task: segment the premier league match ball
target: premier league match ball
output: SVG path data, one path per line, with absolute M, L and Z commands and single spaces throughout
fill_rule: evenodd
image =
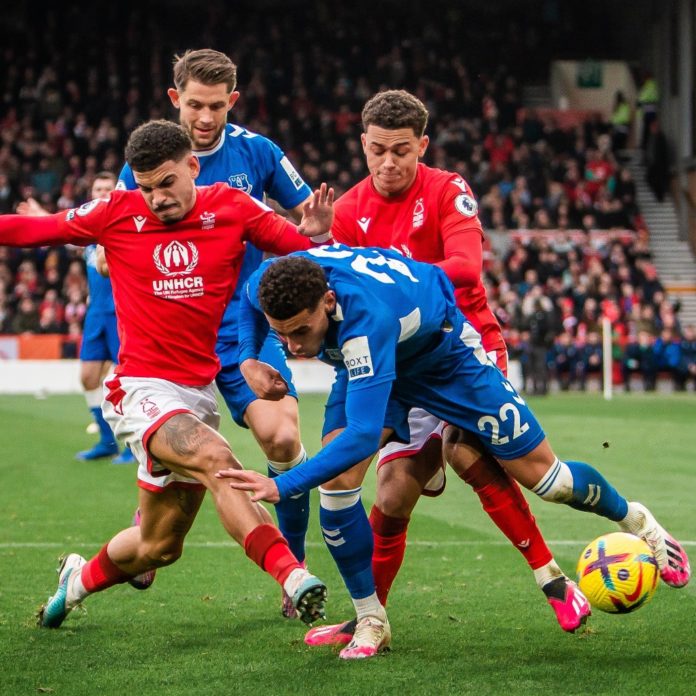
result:
M 648 602 L 655 593 L 659 577 L 659 569 L 653 552 L 643 540 L 631 534 L 616 532 L 598 537 L 585 548 L 580 556 L 577 567 L 578 585 L 593 607 L 608 613 L 628 613 L 636 610 Z

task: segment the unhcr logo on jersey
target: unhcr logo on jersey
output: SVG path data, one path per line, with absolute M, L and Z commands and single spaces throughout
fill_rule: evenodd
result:
M 175 240 L 163 248 L 162 243 L 156 246 L 153 253 L 153 259 L 156 267 L 166 278 L 152 281 L 153 291 L 156 296 L 171 299 L 180 299 L 203 296 L 204 292 L 203 277 L 190 275 L 198 264 L 199 258 L 199 251 L 193 242 L 189 242 L 185 245 Z

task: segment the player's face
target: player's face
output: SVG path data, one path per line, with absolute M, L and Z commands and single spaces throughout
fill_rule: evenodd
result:
M 115 182 L 110 179 L 104 178 L 96 178 L 93 183 L 91 190 L 91 198 L 94 199 L 102 198 L 108 196 L 115 188 Z
M 429 141 L 428 136 L 417 137 L 412 128 L 386 129 L 370 124 L 361 137 L 363 149 L 368 167 L 376 190 L 383 196 L 388 197 L 399 195 L 408 189 L 415 179 L 419 159 L 424 155 Z
M 166 161 L 154 169 L 146 172 L 133 171 L 135 181 L 149 208 L 163 223 L 170 224 L 179 221 L 192 209 L 195 202 L 196 191 L 194 182 L 200 170 L 198 158 L 190 154 L 183 157 L 177 162 L 170 160 Z
M 239 92 L 235 91 L 230 93 L 225 83 L 209 85 L 189 80 L 183 90 L 169 89 L 168 94 L 175 108 L 179 110 L 179 119 L 181 124 L 189 133 L 192 139 L 195 150 L 207 150 L 217 144 L 227 121 L 227 114 L 239 97 Z
M 335 311 L 335 296 L 332 291 L 328 291 L 314 310 L 305 310 L 286 320 L 279 320 L 266 316 L 270 326 L 288 346 L 288 350 L 295 356 L 307 358 L 314 357 L 320 352 L 329 326 L 329 315 Z

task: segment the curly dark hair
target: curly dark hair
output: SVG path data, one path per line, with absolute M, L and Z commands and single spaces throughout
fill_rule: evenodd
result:
M 362 115 L 363 128 L 366 132 L 369 125 L 374 125 L 381 128 L 393 130 L 404 128 L 411 128 L 417 137 L 422 137 L 426 128 L 429 114 L 424 104 L 415 96 L 404 90 L 387 90 L 376 94 L 363 106 Z
M 125 150 L 125 159 L 133 171 L 144 172 L 153 170 L 166 161 L 171 160 L 177 162 L 184 156 L 192 151 L 192 142 L 188 133 L 182 126 L 162 119 L 147 122 L 134 130 L 129 137 Z
M 262 311 L 273 319 L 284 320 L 291 318 L 306 309 L 312 311 L 316 308 L 328 289 L 328 285 L 324 271 L 320 265 L 302 256 L 287 256 L 274 261 L 263 274 L 259 286 L 258 295 Z

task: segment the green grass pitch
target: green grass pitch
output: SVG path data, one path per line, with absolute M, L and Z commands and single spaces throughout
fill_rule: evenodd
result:
M 228 540 L 206 500 L 180 562 L 160 572 L 153 588 L 143 593 L 123 585 L 86 600 L 84 611 L 74 611 L 60 630 L 38 630 L 33 612 L 56 587 L 56 557 L 71 549 L 90 557 L 104 541 L 128 523 L 136 502 L 135 467 L 74 461 L 73 453 L 94 441 L 84 430 L 90 420 L 81 396 L 0 397 L 0 695 L 50 693 L 58 695 L 145 694 L 400 694 L 692 694 L 696 680 L 696 582 L 679 591 L 661 585 L 652 602 L 634 614 L 619 616 L 594 613 L 583 635 L 563 634 L 519 553 L 512 549 L 482 511 L 472 491 L 451 475 L 444 496 L 420 501 L 412 520 L 405 564 L 395 584 L 388 606 L 394 634 L 392 653 L 364 662 L 343 663 L 331 649 L 310 649 L 303 644 L 303 625 L 281 619 L 279 589 Z M 655 396 L 625 395 L 606 403 L 599 395 L 568 394 L 530 400 L 559 456 L 594 463 L 627 497 L 643 501 L 696 558 L 696 400 L 693 395 Z M 596 517 L 527 497 L 560 565 L 571 575 L 584 544 L 615 526 Z M 318 533 L 317 502 L 314 498 L 307 561 L 329 586 L 328 620 L 335 623 L 352 615 L 348 596 Z M 310 452 L 318 448 L 323 396 L 301 399 L 303 438 Z M 248 433 L 234 427 L 225 412 L 223 430 L 246 467 L 261 467 L 262 457 Z M 371 471 L 364 488 L 365 506 L 371 505 L 375 478 Z

